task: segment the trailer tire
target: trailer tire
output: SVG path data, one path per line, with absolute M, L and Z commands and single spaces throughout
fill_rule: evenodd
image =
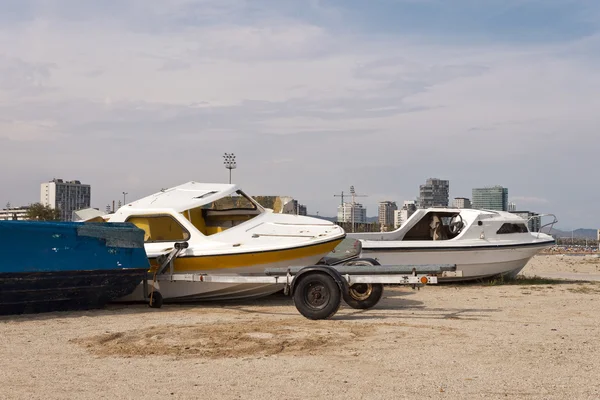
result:
M 298 311 L 307 318 L 314 320 L 329 319 L 338 311 L 341 304 L 341 297 L 342 299 L 341 289 L 332 277 L 326 273 L 320 272 L 311 272 L 303 275 L 296 284 L 293 296 L 294 303 Z
M 161 308 L 163 304 L 163 296 L 157 291 L 153 291 L 150 295 L 148 306 L 152 308 Z
M 343 298 L 349 306 L 355 309 L 368 309 L 374 307 L 380 300 L 383 294 L 383 284 L 370 284 L 360 283 L 350 286 L 347 295 Z

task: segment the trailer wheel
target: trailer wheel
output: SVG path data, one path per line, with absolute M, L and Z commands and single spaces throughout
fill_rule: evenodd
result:
M 383 294 L 383 284 L 374 284 L 358 283 L 360 284 L 355 284 L 349 287 L 348 293 L 344 299 L 349 306 L 356 309 L 368 309 L 374 307 L 380 300 Z
M 333 316 L 338 310 L 341 304 L 341 291 L 338 285 L 330 275 L 323 273 L 308 273 L 301 277 L 299 282 L 295 286 L 293 297 L 294 303 L 299 312 L 307 318 L 315 320 L 327 319 Z
M 154 308 L 160 308 L 163 304 L 163 296 L 158 291 L 154 291 L 150 294 L 149 303 L 149 307 Z

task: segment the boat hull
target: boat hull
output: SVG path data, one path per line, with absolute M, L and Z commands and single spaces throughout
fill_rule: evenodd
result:
M 424 264 L 456 264 L 457 275 L 450 272 L 440 274 L 437 282 L 453 282 L 489 278 L 497 276 L 503 276 L 514 277 L 523 269 L 532 257 L 544 248 L 548 247 L 548 243 L 522 245 L 455 248 L 409 248 L 411 247 L 387 249 L 366 248 L 363 246 L 361 256 L 375 258 L 381 265 Z
M 108 302 L 119 298 L 132 292 L 146 273 L 145 267 L 140 269 L 80 271 L 45 272 L 23 273 L 6 273 L 0 274 L 0 315 L 45 312 L 97 308 L 101 308 Z
M 107 302 L 128 294 L 141 282 L 150 266 L 144 247 L 144 232 L 131 224 L 115 223 L 87 224 L 68 222 L 17 221 L 0 221 L 0 314 L 11 314 L 100 307 Z

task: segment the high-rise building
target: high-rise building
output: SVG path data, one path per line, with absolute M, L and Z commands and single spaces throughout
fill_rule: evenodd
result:
M 492 186 L 494 187 L 476 188 L 472 189 L 472 207 L 476 209 L 484 209 L 502 211 L 508 211 L 508 189 L 501 186 Z
M 379 203 L 378 221 L 381 227 L 388 226 L 390 227 L 394 225 L 394 213 L 398 208 L 395 202 L 388 201 L 384 201 Z
M 517 210 L 517 207 L 515 203 L 514 202 L 510 202 L 508 205 L 508 211 L 511 212 L 512 212 Z
M 361 203 L 346 203 L 346 202 L 342 205 L 338 206 L 338 213 L 337 218 L 338 222 L 344 222 L 367 223 L 366 210 Z
M 471 203 L 470 199 L 461 197 L 458 197 L 454 199 L 453 206 L 457 208 L 463 209 L 467 209 L 471 208 Z
M 447 207 L 449 203 L 449 180 L 442 180 L 435 178 L 429 178 L 424 185 L 420 185 L 419 207 L 422 208 L 441 206 Z
M 405 201 L 401 209 L 394 212 L 394 225 L 395 229 L 396 229 L 403 225 L 414 213 L 417 209 L 417 205 L 415 201 Z
M 83 184 L 78 180 L 70 181 L 64 181 L 61 179 L 53 179 L 52 181 L 41 184 L 41 204 L 49 206 L 54 209 L 59 208 L 62 221 L 72 221 L 72 212 L 82 209 L 90 207 L 91 201 L 91 185 Z

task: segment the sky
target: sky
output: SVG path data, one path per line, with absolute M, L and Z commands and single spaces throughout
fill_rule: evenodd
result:
M 377 214 L 377 202 L 413 200 L 427 177 L 450 180 L 450 197 L 470 197 L 473 187 L 503 185 L 519 209 L 557 215 L 561 229 L 600 228 L 600 191 L 598 161 L 600 141 L 600 3 L 596 0 L 223 0 L 61 0 L 5 0 L 0 3 L 0 193 L 0 204 L 24 205 L 39 201 L 40 183 L 58 178 L 92 184 L 92 206 L 103 210 L 108 203 L 122 199 L 125 191 L 130 201 L 188 181 L 227 183 L 228 173 L 223 164 L 223 153 L 234 152 L 237 161 L 232 180 L 250 195 L 289 195 L 307 205 L 309 214 L 335 216 L 340 194 L 353 184 L 370 217 Z

